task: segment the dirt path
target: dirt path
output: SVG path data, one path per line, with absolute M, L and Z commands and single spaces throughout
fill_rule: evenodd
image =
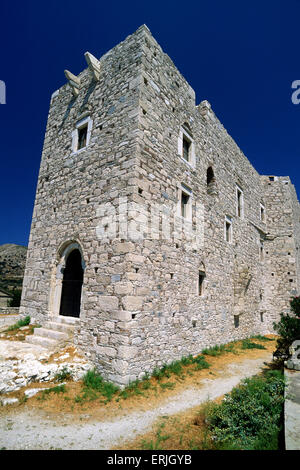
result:
M 175 414 L 201 404 L 208 399 L 212 400 L 228 392 L 243 379 L 251 376 L 261 371 L 265 362 L 271 361 L 273 355 L 268 351 L 263 351 L 259 358 L 249 359 L 231 363 L 217 370 L 216 378 L 204 378 L 199 386 L 190 387 L 183 391 L 159 403 L 159 405 L 142 412 L 130 412 L 126 415 L 122 413 L 114 419 L 100 421 L 88 415 L 82 415 L 78 421 L 70 414 L 64 414 L 54 417 L 41 410 L 35 409 L 21 409 L 15 408 L 0 415 L 0 448 L 5 448 L 10 450 L 25 449 L 43 450 L 52 449 L 77 450 L 111 449 L 122 445 L 125 441 L 134 440 L 137 436 L 146 433 L 160 416 Z

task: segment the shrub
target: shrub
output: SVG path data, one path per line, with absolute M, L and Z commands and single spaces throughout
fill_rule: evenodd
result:
M 273 355 L 280 357 L 287 358 L 289 355 L 289 349 L 294 340 L 300 339 L 300 319 L 295 316 L 291 316 L 288 314 L 280 314 L 280 320 L 278 323 L 274 322 L 273 325 L 274 329 L 280 337 L 277 341 L 277 352 Z
M 280 435 L 282 428 L 282 418 L 284 398 L 284 379 L 281 371 L 269 371 L 262 376 L 257 376 L 246 379 L 238 387 L 234 388 L 230 394 L 226 394 L 222 404 L 213 404 L 206 410 L 206 418 L 209 430 L 217 449 L 232 449 L 255 450 L 257 449 L 274 450 L 279 448 Z
M 299 296 L 292 298 L 292 300 L 290 301 L 290 305 L 293 312 L 299 317 L 300 317 L 300 297 Z
M 12 331 L 20 328 L 24 326 L 26 326 L 30 324 L 30 316 L 26 316 L 24 319 L 20 319 L 17 323 L 8 327 L 6 331 Z

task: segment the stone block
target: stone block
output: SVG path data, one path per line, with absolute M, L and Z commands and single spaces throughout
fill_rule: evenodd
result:
M 141 296 L 126 296 L 122 299 L 122 303 L 125 310 L 132 311 L 140 310 L 142 308 L 143 302 L 143 297 Z

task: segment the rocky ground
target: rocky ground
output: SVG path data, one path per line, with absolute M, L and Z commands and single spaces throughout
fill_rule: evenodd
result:
M 4 397 L 3 395 L 16 391 L 32 383 L 39 383 L 43 384 L 52 382 L 58 374 L 61 374 L 63 370 L 67 370 L 72 374 L 73 380 L 80 380 L 85 373 L 93 367 L 82 356 L 78 355 L 76 349 L 71 347 L 64 349 L 58 354 L 52 354 L 44 348 L 24 342 L 7 340 L 2 340 L 0 343 L 0 395 L 0 401 L 3 405 L 11 403 L 18 402 L 18 398 Z M 32 390 L 29 392 L 24 396 L 32 396 Z

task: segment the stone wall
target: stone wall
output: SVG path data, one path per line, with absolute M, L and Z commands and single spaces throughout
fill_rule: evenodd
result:
M 19 314 L 19 307 L 0 307 L 0 315 L 14 315 Z
M 219 121 L 206 100 L 196 106 L 195 93 L 154 39 L 145 25 L 99 59 L 99 80 L 91 75 L 91 67 L 80 73 L 52 95 L 32 223 L 20 311 L 40 324 L 59 313 L 60 291 L 66 249 L 78 246 L 82 254 L 84 271 L 80 319 L 75 341 L 106 378 L 122 385 L 167 362 L 187 355 L 200 353 L 203 348 L 259 333 L 269 333 L 280 309 L 286 308 L 292 291 L 299 286 L 299 254 L 295 254 L 299 241 L 299 204 L 290 184 L 288 190 L 282 181 L 279 193 L 267 178 L 259 175 Z M 77 152 L 74 144 L 76 129 L 84 119 L 89 121 L 88 145 Z M 282 271 L 293 272 L 293 286 L 284 282 Z M 261 218 L 261 204 L 266 208 L 266 221 Z M 278 281 L 273 280 L 275 270 Z
M 265 189 L 266 211 L 267 223 L 268 231 L 265 243 L 265 249 L 266 305 L 269 311 L 273 321 L 278 320 L 280 313 L 286 313 L 290 311 L 289 301 L 291 297 L 299 292 L 300 267 L 299 258 L 299 243 L 300 239 L 299 222 L 299 204 L 294 187 L 289 177 L 284 177 L 264 176 L 262 179 Z

